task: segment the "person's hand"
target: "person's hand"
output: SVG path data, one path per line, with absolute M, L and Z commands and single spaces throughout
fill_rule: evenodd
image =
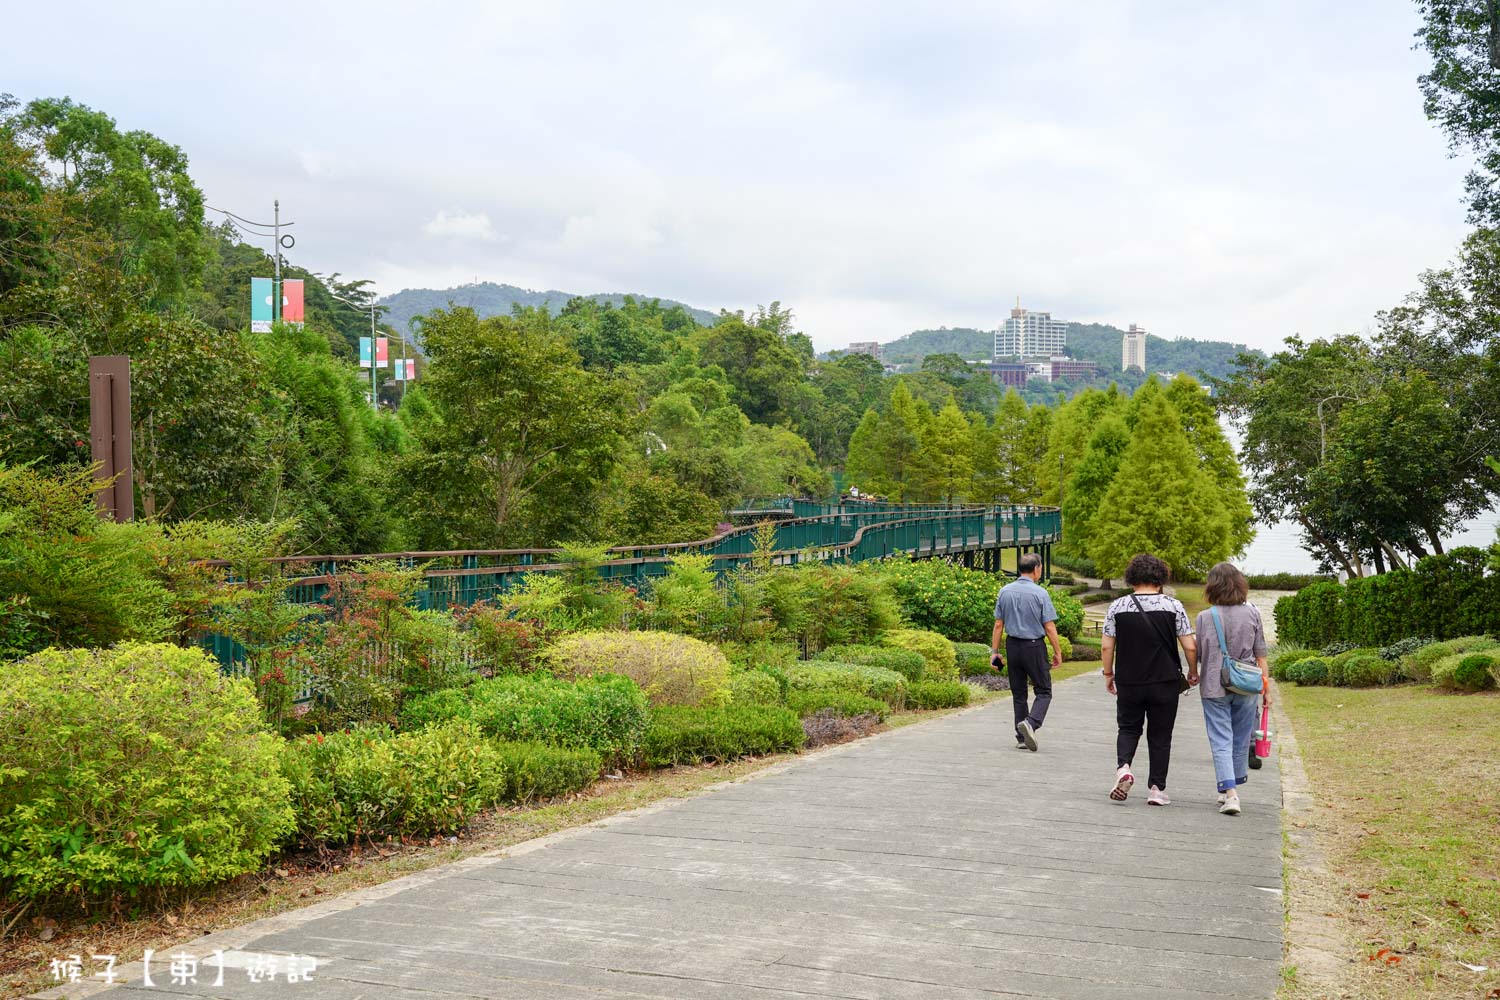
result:
M 1269 686 L 1267 685 L 1263 687 L 1263 702 L 1265 706 L 1269 707 L 1272 703 Z
M 990 659 L 990 665 L 997 669 L 1005 669 L 1005 664 L 1002 655 L 998 653 L 993 653 Z
M 1054 648 L 1051 664 L 1053 670 L 1060 669 L 1063 661 L 1062 655 L 1060 650 Z
M 1112 695 L 1117 695 L 1117 690 L 1113 674 L 1106 676 L 1106 690 Z
M 1188 671 L 1187 678 L 1190 686 L 1197 686 L 1199 682 L 1199 672 L 1195 669 L 1191 669 Z

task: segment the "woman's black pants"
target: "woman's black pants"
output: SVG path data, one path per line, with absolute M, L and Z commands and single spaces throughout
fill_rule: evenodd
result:
M 1117 752 L 1118 764 L 1132 764 L 1144 727 L 1149 753 L 1149 785 L 1165 790 L 1170 759 L 1172 735 L 1181 694 L 1179 682 L 1175 679 L 1171 681 L 1136 685 L 1117 685 Z

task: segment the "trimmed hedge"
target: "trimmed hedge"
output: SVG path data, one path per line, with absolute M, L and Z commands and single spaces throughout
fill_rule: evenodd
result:
M 895 648 L 888 646 L 858 645 L 838 645 L 825 648 L 815 656 L 814 660 L 859 664 L 879 667 L 895 671 L 903 675 L 910 682 L 920 681 L 926 673 L 926 660 L 922 654 L 907 648 Z
M 1395 664 L 1377 655 L 1364 654 L 1353 656 L 1341 665 L 1340 685 L 1358 688 L 1380 686 L 1392 683 L 1396 677 Z
M 1424 557 L 1411 570 L 1401 569 L 1344 583 L 1316 583 L 1279 600 L 1276 607 L 1277 634 L 1284 639 L 1312 646 L 1343 639 L 1361 645 L 1384 646 L 1417 634 L 1432 635 L 1440 639 L 1500 631 L 1500 573 L 1490 568 L 1488 552 L 1474 547 L 1459 547 L 1445 554 Z
M 645 696 L 632 680 L 624 677 L 604 674 L 571 683 L 542 675 L 506 676 L 481 681 L 462 689 L 444 690 L 410 700 L 402 711 L 403 728 L 410 729 L 451 720 L 472 720 L 486 735 L 517 742 L 540 742 L 557 746 L 592 749 L 615 766 L 636 758 L 649 720 Z
M 145 890 L 205 885 L 255 870 L 295 825 L 286 782 L 276 765 L 281 739 L 267 732 L 249 681 L 227 678 L 203 651 L 162 644 L 126 644 L 103 650 L 49 649 L 0 667 L 0 897 L 92 900 L 137 895 Z
M 1439 661 L 1432 666 L 1432 680 L 1436 686 L 1450 690 L 1476 692 L 1490 689 L 1496 685 L 1496 673 L 1500 671 L 1500 655 L 1484 652 L 1460 652 Z
M 574 679 L 608 673 L 622 675 L 636 682 L 653 706 L 670 705 L 712 707 L 727 704 L 731 698 L 729 661 L 717 647 L 697 639 L 668 632 L 643 631 L 639 632 L 584 632 L 565 636 L 543 654 L 543 660 L 557 676 Z
M 937 632 L 918 629 L 895 629 L 884 632 L 880 637 L 881 643 L 887 646 L 914 651 L 922 655 L 926 665 L 925 676 L 935 679 L 957 679 L 956 653 L 952 642 Z
M 888 704 L 881 700 L 845 691 L 825 689 L 792 691 L 788 698 L 787 707 L 803 718 L 827 711 L 832 711 L 843 717 L 854 717 L 862 715 L 874 715 L 881 723 L 887 719 L 890 708 Z
M 504 757 L 472 722 L 456 722 L 397 735 L 382 726 L 306 736 L 286 743 L 281 753 L 281 771 L 290 784 L 299 840 L 306 846 L 335 846 L 367 838 L 407 835 L 422 836 L 460 831 L 478 810 L 503 800 L 507 787 Z
M 1330 673 L 1329 661 L 1321 657 L 1315 656 L 1299 660 L 1287 670 L 1287 678 L 1300 686 L 1326 685 L 1329 681 Z
M 656 767 L 712 761 L 725 761 L 742 757 L 794 751 L 802 747 L 807 738 L 796 713 L 784 708 L 764 706 L 728 706 L 711 708 L 668 707 L 653 710 L 643 746 L 642 758 L 647 766 Z
M 810 690 L 829 690 L 844 691 L 882 700 L 895 709 L 903 708 L 908 685 L 905 678 L 896 672 L 882 668 L 856 664 L 845 664 L 822 661 L 808 661 L 786 671 L 789 688 L 787 698 L 790 703 L 794 692 Z
M 783 699 L 782 686 L 769 671 L 758 669 L 749 669 L 736 672 L 730 677 L 731 705 L 779 705 Z
M 961 682 L 933 680 L 919 682 L 910 686 L 908 693 L 908 707 L 923 710 L 944 709 L 967 706 L 970 702 L 971 694 L 969 686 Z
M 602 767 L 602 759 L 598 753 L 586 748 L 574 749 L 550 746 L 544 743 L 496 741 L 493 745 L 498 751 L 505 777 L 504 802 L 523 803 L 569 794 L 587 788 L 599 777 Z

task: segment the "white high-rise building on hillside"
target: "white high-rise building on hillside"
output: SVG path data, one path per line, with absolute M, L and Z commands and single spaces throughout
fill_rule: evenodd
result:
M 1064 321 L 1054 320 L 1049 312 L 1029 311 L 1020 307 L 1018 299 L 1016 308 L 1012 310 L 1010 316 L 995 332 L 993 359 L 1050 357 L 1063 354 L 1066 344 L 1067 325 Z
M 1128 331 L 1123 334 L 1122 343 L 1122 370 L 1129 370 L 1133 368 L 1144 372 L 1146 368 L 1146 343 L 1147 331 L 1138 328 L 1135 324 L 1131 324 Z

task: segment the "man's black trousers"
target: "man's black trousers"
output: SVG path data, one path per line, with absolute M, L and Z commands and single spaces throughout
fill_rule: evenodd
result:
M 1052 696 L 1051 668 L 1045 640 L 1018 639 L 1006 636 L 1006 661 L 1013 702 L 1015 723 L 1019 724 L 1022 720 L 1029 720 L 1034 730 L 1042 727 Z M 1028 705 L 1028 685 L 1035 689 L 1035 700 Z

